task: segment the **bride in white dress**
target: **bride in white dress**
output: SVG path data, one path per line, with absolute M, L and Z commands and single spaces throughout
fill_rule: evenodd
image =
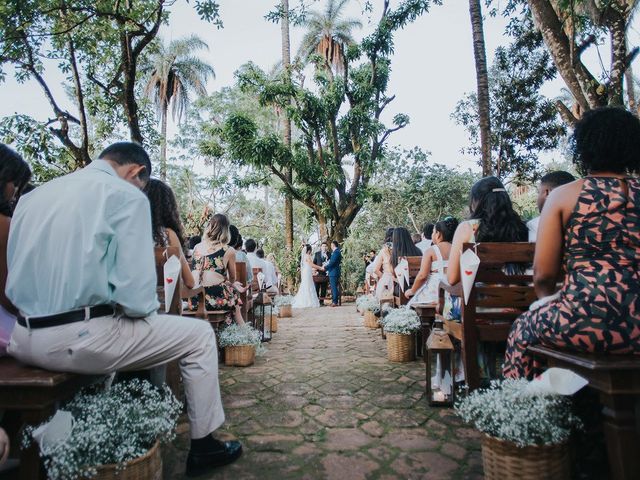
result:
M 316 292 L 315 285 L 313 281 L 313 270 L 320 270 L 321 268 L 313 263 L 311 255 L 312 250 L 309 244 L 303 246 L 301 254 L 301 282 L 297 293 L 292 303 L 292 308 L 316 308 L 320 306 L 319 300 Z

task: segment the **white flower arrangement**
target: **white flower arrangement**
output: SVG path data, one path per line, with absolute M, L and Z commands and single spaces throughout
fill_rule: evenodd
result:
M 111 388 L 97 392 L 84 391 L 78 394 L 74 398 L 65 408 L 74 418 L 69 436 L 56 442 L 43 444 L 40 451 L 47 474 L 47 478 L 54 480 L 72 480 L 80 478 L 91 478 L 97 474 L 96 466 L 108 464 L 118 464 L 121 469 L 125 463 L 146 454 L 157 440 L 170 441 L 174 439 L 177 420 L 182 409 L 182 405 L 173 395 L 166 385 L 161 390 L 152 386 L 149 382 L 137 380 L 115 384 Z M 27 449 L 33 440 L 33 433 L 37 427 L 30 426 L 25 429 L 22 441 L 22 447 Z
M 558 445 L 567 441 L 572 431 L 582 427 L 582 421 L 572 413 L 569 399 L 559 395 L 545 394 L 547 395 L 533 394 L 526 391 L 529 382 L 525 379 L 507 379 L 502 381 L 494 380 L 487 389 L 476 390 L 456 404 L 456 412 L 463 420 L 474 425 L 477 430 L 496 438 L 514 443 L 519 447 L 539 445 Z
M 380 311 L 380 303 L 378 299 L 372 296 L 367 296 L 358 298 L 358 308 L 362 311 L 369 311 L 377 315 Z
M 386 314 L 380 321 L 385 332 L 406 335 L 410 335 L 421 328 L 421 323 L 416 312 L 410 308 L 406 307 L 400 307 L 402 308 L 393 309 Z
M 244 346 L 248 345 L 257 347 L 261 347 L 262 336 L 260 331 L 247 324 L 242 325 L 232 324 L 223 329 L 219 335 L 218 339 L 218 343 L 221 348 L 229 346 Z
M 288 306 L 292 305 L 293 300 L 293 296 L 289 295 L 279 295 L 281 296 L 276 296 L 273 303 L 275 307 Z

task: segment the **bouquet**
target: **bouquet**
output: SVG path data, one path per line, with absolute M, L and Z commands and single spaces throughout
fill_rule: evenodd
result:
M 400 308 L 390 310 L 380 321 L 385 332 L 406 335 L 410 335 L 421 328 L 421 323 L 417 314 L 413 309 L 406 307 L 402 307 Z
M 59 414 L 71 414 L 70 430 L 62 434 L 50 435 L 48 442 L 46 430 L 48 422 L 39 427 L 27 426 L 24 432 L 22 446 L 27 449 L 38 432 L 45 431 L 40 448 L 40 453 L 49 479 L 72 480 L 80 478 L 91 478 L 97 474 L 96 466 L 108 464 L 123 464 L 146 454 L 158 440 L 170 441 L 174 438 L 177 420 L 183 406 L 174 396 L 166 385 L 161 390 L 144 381 L 134 380 L 117 384 L 106 390 L 93 392 L 88 389 L 81 392 Z
M 456 412 L 464 420 L 474 425 L 477 430 L 496 438 L 514 443 L 519 447 L 539 445 L 556 445 L 567 442 L 573 430 L 582 428 L 581 420 L 572 413 L 570 400 L 566 397 L 556 394 L 536 394 L 527 389 L 529 382 L 525 379 L 507 379 L 502 381 L 494 380 L 487 389 L 476 390 L 456 404 Z

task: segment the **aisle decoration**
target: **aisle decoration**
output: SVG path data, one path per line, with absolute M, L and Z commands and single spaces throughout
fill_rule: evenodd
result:
M 225 365 L 230 366 L 249 366 L 254 363 L 256 354 L 261 354 L 264 350 L 261 343 L 262 339 L 262 335 L 260 331 L 247 324 L 243 325 L 232 324 L 222 330 L 218 338 L 218 343 L 220 348 L 224 348 Z
M 394 362 L 407 362 L 415 359 L 415 338 L 414 333 L 422 327 L 418 316 L 412 308 L 405 307 L 391 310 L 381 321 L 383 329 L 386 335 L 388 360 Z
M 293 296 L 289 295 L 281 295 L 275 297 L 274 302 L 276 313 L 279 318 L 292 318 L 292 308 Z
M 429 336 L 426 342 L 426 348 L 424 354 L 426 364 L 427 378 L 426 392 L 428 401 L 431 406 L 441 406 L 450 407 L 454 405 L 455 397 L 454 372 L 455 350 L 452 342 L 449 336 L 442 328 L 442 323 L 436 320 Z
M 457 403 L 456 411 L 465 421 L 474 425 L 476 429 L 485 434 L 482 445 L 484 472 L 486 479 L 512 479 L 525 480 L 543 478 L 570 478 L 570 460 L 569 439 L 573 431 L 582 427 L 581 420 L 572 413 L 570 400 L 556 393 L 541 389 L 533 382 L 522 379 L 508 379 L 501 381 L 492 381 L 489 388 L 475 391 Z
M 360 307 L 364 314 L 364 325 L 365 327 L 374 329 L 379 328 L 378 319 L 377 317 L 380 313 L 380 303 L 376 297 L 370 296 L 365 297 L 360 297 L 365 299 L 360 302 Z
M 100 480 L 113 479 L 126 480 L 160 478 L 162 474 L 162 461 L 159 444 L 173 440 L 178 418 L 183 406 L 173 395 L 166 385 L 161 390 L 144 381 L 133 380 L 117 384 L 106 390 L 94 391 L 88 389 L 76 395 L 73 400 L 46 423 L 38 427 L 28 426 L 24 431 L 22 447 L 27 449 L 33 440 L 38 441 L 47 477 L 52 480 L 69 480 L 90 478 Z

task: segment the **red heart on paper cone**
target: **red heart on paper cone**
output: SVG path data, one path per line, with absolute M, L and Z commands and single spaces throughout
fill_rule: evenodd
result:
M 168 278 L 166 279 L 167 283 L 171 284 L 172 282 L 173 284 L 173 280 L 172 278 Z
M 471 276 L 473 273 L 472 271 L 468 271 L 466 270 L 464 271 L 467 276 Z

